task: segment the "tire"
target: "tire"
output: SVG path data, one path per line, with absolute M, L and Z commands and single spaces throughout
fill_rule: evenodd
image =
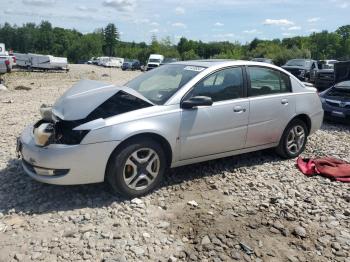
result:
M 154 190 L 160 183 L 167 167 L 167 163 L 165 153 L 160 144 L 149 138 L 141 139 L 137 138 L 129 141 L 119 149 L 112 153 L 108 165 L 107 164 L 106 177 L 107 181 L 114 192 L 128 198 L 138 197 L 146 194 Z M 142 161 L 146 161 L 143 164 Z
M 278 146 L 276 149 L 277 154 L 286 159 L 294 158 L 300 155 L 304 150 L 307 142 L 308 130 L 307 126 L 306 126 L 305 122 L 299 119 L 295 119 L 290 122 L 284 131 Z

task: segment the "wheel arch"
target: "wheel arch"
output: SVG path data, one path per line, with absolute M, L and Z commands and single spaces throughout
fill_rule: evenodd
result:
M 173 156 L 173 152 L 170 144 L 167 139 L 162 136 L 162 135 L 152 132 L 142 132 L 144 133 L 135 134 L 128 137 L 124 140 L 118 145 L 117 146 L 110 155 L 108 160 L 107 163 L 105 175 L 106 177 L 107 168 L 110 162 L 112 157 L 115 153 L 120 151 L 127 145 L 131 142 L 142 138 L 143 139 L 151 139 L 155 141 L 160 144 L 160 145 L 164 150 L 167 162 L 167 167 L 170 167 L 172 160 Z
M 294 118 L 290 120 L 287 126 L 293 121 L 297 119 L 302 121 L 306 124 L 307 128 L 307 131 L 309 135 L 312 127 L 312 123 L 310 117 L 306 114 L 299 114 L 294 117 Z

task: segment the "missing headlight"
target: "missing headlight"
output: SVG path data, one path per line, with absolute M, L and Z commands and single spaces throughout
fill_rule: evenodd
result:
M 58 121 L 55 125 L 55 143 L 71 145 L 80 144 L 80 143 L 89 131 L 90 130 L 72 130 L 77 126 L 81 124 L 74 121 Z
M 72 121 L 65 121 L 51 122 L 44 120 L 39 120 L 34 126 L 33 132 L 36 145 L 41 146 L 46 146 L 50 144 L 60 144 L 73 145 L 80 144 L 83 139 L 90 130 L 72 130 L 77 126 L 81 124 L 80 122 Z

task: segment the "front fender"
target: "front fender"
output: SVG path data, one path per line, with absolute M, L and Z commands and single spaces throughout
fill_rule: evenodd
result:
M 173 153 L 175 149 L 180 127 L 180 112 L 176 111 L 170 114 L 167 114 L 141 119 L 136 120 L 128 122 L 120 123 L 92 130 L 85 136 L 81 143 L 84 144 L 98 143 L 110 141 L 124 141 L 129 138 L 133 136 L 146 133 L 150 133 L 162 136 L 165 140 L 166 139 L 172 148 Z

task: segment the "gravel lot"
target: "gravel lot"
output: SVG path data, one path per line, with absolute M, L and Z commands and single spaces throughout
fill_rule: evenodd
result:
M 107 186 L 103 184 L 78 186 L 57 186 L 42 184 L 34 181 L 25 175 L 15 154 L 15 139 L 25 126 L 39 119 L 39 106 L 44 103 L 50 104 L 71 85 L 82 78 L 96 79 L 120 84 L 136 76 L 140 72 L 125 72 L 115 69 L 107 69 L 86 65 L 72 65 L 69 73 L 16 72 L 4 77 L 9 91 L 0 91 L 0 261 L 186 261 L 345 261 L 350 262 L 350 184 L 333 182 L 321 177 L 307 178 L 296 169 L 294 160 L 286 161 L 280 159 L 270 151 L 265 151 L 217 160 L 175 169 L 170 172 L 160 189 L 144 198 L 127 201 L 111 194 Z M 335 156 L 350 161 L 350 135 L 349 126 L 324 124 L 322 128 L 309 139 L 305 156 Z M 31 88 L 28 92 L 23 87 Z

